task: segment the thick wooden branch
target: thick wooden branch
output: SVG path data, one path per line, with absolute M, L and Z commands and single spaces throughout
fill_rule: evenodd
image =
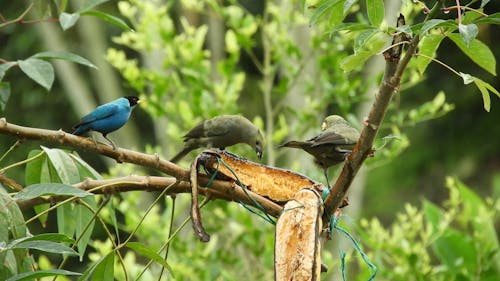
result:
M 12 135 L 20 139 L 30 139 L 48 142 L 85 150 L 106 156 L 114 159 L 120 163 L 124 162 L 131 163 L 146 167 L 152 168 L 173 176 L 180 180 L 189 180 L 189 170 L 176 165 L 166 160 L 162 159 L 157 155 L 150 155 L 122 148 L 113 149 L 110 145 L 98 143 L 96 144 L 93 139 L 78 136 L 59 130 L 58 131 L 35 128 L 21 126 L 13 124 L 7 122 L 6 118 L 0 118 L 0 134 Z
M 136 190 L 144 190 L 148 191 L 161 190 L 176 181 L 179 181 L 171 188 L 170 194 L 185 193 L 191 192 L 190 181 L 190 171 L 166 160 L 162 159 L 157 155 L 151 155 L 121 148 L 114 149 L 110 146 L 106 144 L 95 143 L 92 139 L 73 135 L 60 130 L 56 131 L 36 128 L 26 127 L 8 123 L 5 118 L 0 118 L 0 134 L 11 135 L 20 139 L 28 139 L 37 140 L 64 145 L 69 147 L 81 149 L 103 155 L 114 159 L 120 163 L 125 162 L 155 169 L 174 177 L 172 178 L 158 177 L 140 177 L 134 176 L 109 180 L 100 181 L 96 180 L 88 180 L 76 185 L 76 186 L 87 190 L 98 186 L 111 184 L 96 193 L 107 193 L 122 192 Z M 204 175 L 199 175 L 200 194 L 216 199 L 220 199 L 231 201 L 241 202 L 246 204 L 253 205 L 252 201 L 247 194 L 264 207 L 269 214 L 275 217 L 278 217 L 283 207 L 265 197 L 249 191 L 244 192 L 240 187 L 229 181 L 224 181 L 216 180 L 211 182 L 210 187 L 205 187 L 209 182 L 209 178 Z M 35 204 L 46 203 L 46 200 L 40 198 L 18 203 L 21 207 L 25 207 Z M 57 201 L 57 197 L 53 199 Z
M 106 186 L 92 192 L 95 194 L 114 194 L 123 192 L 138 191 L 161 191 L 165 188 L 173 184 L 169 189 L 166 195 L 173 195 L 181 193 L 191 193 L 191 184 L 186 181 L 179 181 L 175 178 L 171 177 L 143 176 L 129 176 L 105 180 L 94 180 L 88 179 L 74 186 L 84 190 L 90 190 L 102 186 Z M 213 199 L 219 199 L 244 203 L 250 205 L 254 204 L 250 197 L 261 204 L 269 214 L 275 217 L 279 216 L 282 210 L 282 206 L 264 197 L 247 190 L 248 195 L 238 186 L 230 182 L 214 180 L 209 187 L 199 187 L 199 193 L 205 196 L 208 196 Z M 27 209 L 39 204 L 50 203 L 61 201 L 67 198 L 66 196 L 54 196 L 48 199 L 40 197 L 28 200 L 20 200 L 16 202 L 21 209 Z M 206 186 L 209 180 L 207 177 L 200 177 L 199 182 L 201 186 Z
M 384 53 L 386 64 L 383 80 L 373 103 L 357 144 L 347 159 L 340 174 L 335 183 L 332 187 L 329 195 L 324 202 L 325 206 L 325 210 L 323 218 L 326 222 L 334 212 L 340 205 L 356 175 L 364 161 L 372 152 L 373 143 L 388 108 L 393 95 L 399 90 L 402 75 L 412 57 L 415 53 L 419 42 L 419 37 L 417 36 L 410 41 L 407 52 L 401 60 L 399 59 L 401 54 L 402 48 L 395 47 L 400 51 L 395 53 L 393 48 Z M 405 36 L 401 34 L 397 36 Z

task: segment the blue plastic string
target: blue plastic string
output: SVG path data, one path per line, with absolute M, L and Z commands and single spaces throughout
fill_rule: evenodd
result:
M 337 216 L 332 216 L 330 222 L 330 232 L 333 233 L 333 230 L 337 230 L 340 233 L 349 238 L 355 249 L 361 256 L 363 260 L 368 266 L 371 270 L 371 274 L 367 281 L 371 281 L 375 278 L 377 271 L 377 267 L 369 260 L 368 256 L 364 253 L 359 244 L 351 234 L 346 230 L 339 226 L 338 227 L 339 217 Z M 346 256 L 345 252 L 341 252 L 341 267 L 342 277 L 344 281 L 346 280 L 345 275 L 345 256 Z

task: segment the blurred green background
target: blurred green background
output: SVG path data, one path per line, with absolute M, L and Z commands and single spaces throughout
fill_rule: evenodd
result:
M 346 73 L 341 67 L 343 61 L 358 44 L 374 45 L 390 42 L 390 36 L 378 34 L 364 41 L 351 32 L 328 36 L 329 20 L 309 26 L 310 9 L 307 4 L 284 1 L 111 1 L 99 6 L 100 10 L 123 18 L 136 32 L 126 31 L 93 17 L 82 17 L 74 27 L 63 32 L 57 23 L 13 24 L 0 28 L 0 58 L 9 61 L 26 58 L 37 52 L 63 50 L 84 56 L 98 66 L 98 70 L 62 61 L 53 61 L 57 76 L 50 92 L 33 82 L 16 67 L 9 70 L 3 80 L 11 83 L 11 94 L 5 110 L 0 115 L 12 123 L 26 126 L 69 131 L 78 119 L 97 105 L 125 95 L 138 95 L 148 103 L 138 107 L 125 127 L 109 136 L 121 146 L 149 153 L 157 152 L 166 160 L 182 147 L 181 136 L 200 121 L 221 114 L 242 114 L 255 122 L 266 134 L 267 144 L 264 154 L 264 163 L 297 171 L 323 182 L 322 171 L 316 167 L 308 155 L 294 150 L 278 150 L 278 145 L 286 140 L 310 138 L 316 134 L 324 117 L 331 114 L 343 115 L 359 130 L 375 95 L 384 65 L 381 56 L 372 59 L 362 66 Z M 424 75 L 411 68 L 406 72 L 400 93 L 395 96 L 375 145 L 381 149 L 369 160 L 349 193 L 351 205 L 344 210 L 347 222 L 376 217 L 385 225 L 393 223 L 408 203 L 419 206 L 424 198 L 440 206 L 450 196 L 445 183 L 447 176 L 456 177 L 482 197 L 498 198 L 500 194 L 500 132 L 497 128 L 500 117 L 500 100 L 494 95 L 491 99 L 491 113 L 484 110 L 480 92 L 473 85 L 464 85 L 461 79 L 437 64 L 431 63 Z M 172 265 L 185 280 L 237 280 L 264 262 L 268 270 L 250 276 L 259 279 L 272 278 L 272 259 L 273 227 L 235 204 L 218 201 L 203 209 L 205 225 L 213 236 L 209 245 L 199 244 L 188 227 L 181 239 L 185 243 L 174 243 L 174 253 L 180 253 Z M 459 71 L 479 77 L 500 90 L 500 80 L 478 67 L 446 38 L 437 51 L 437 58 Z M 109 177 L 132 174 L 158 174 L 153 171 L 136 169 L 129 165 L 120 165 L 96 155 L 81 153 L 82 157 L 98 171 Z M 500 29 L 494 25 L 481 27 L 477 38 L 490 47 L 496 58 L 500 58 Z M 42 143 L 25 141 L 3 160 L 2 166 L 25 159 L 30 151 Z M 23 12 L 28 2 L 2 0 L 0 13 L 4 19 L 14 18 Z M 410 25 L 424 18 L 418 5 L 404 0 L 403 10 Z M 141 194 L 139 202 L 129 202 L 133 196 L 124 195 L 120 202 L 138 203 L 135 208 L 123 209 L 124 214 L 146 207 L 151 197 Z M 393 24 L 401 1 L 386 1 L 386 20 Z M 431 103 L 441 90 L 447 98 L 435 110 L 427 112 L 423 105 Z M 24 167 L 8 170 L 8 176 L 24 183 Z M 248 147 L 236 147 L 228 149 L 253 160 L 257 160 Z M 12 137 L 0 136 L 1 154 L 15 143 Z M 500 2 L 491 0 L 484 12 L 488 14 L 500 11 Z M 29 18 L 51 18 L 36 6 L 29 14 Z M 220 274 L 195 274 L 191 270 L 208 266 L 216 268 L 206 270 Z M 83 1 L 68 1 L 68 11 L 77 10 Z M 187 200 L 177 207 L 187 215 Z M 363 21 L 355 14 L 347 16 L 349 21 Z M 338 262 L 333 251 L 325 260 Z M 245 257 L 249 248 L 253 251 L 244 262 L 235 257 Z M 149 235 L 145 226 L 143 239 L 158 239 Z M 167 216 L 168 210 L 158 209 L 158 216 Z M 331 179 L 339 173 L 337 168 L 330 171 Z M 234 255 L 223 255 L 224 251 L 237 251 Z M 411 111 L 425 112 L 414 118 Z M 187 168 L 191 157 L 180 164 Z M 386 142 L 382 137 L 397 135 Z M 234 266 L 233 271 L 218 263 Z M 363 4 L 356 4 L 353 9 L 361 9 Z M 497 216 L 495 223 L 497 231 L 500 226 Z M 260 243 L 265 250 L 253 248 Z

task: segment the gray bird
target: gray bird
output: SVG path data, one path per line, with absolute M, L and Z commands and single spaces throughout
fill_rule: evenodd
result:
M 240 143 L 244 143 L 253 148 L 260 160 L 262 156 L 263 142 L 263 137 L 259 129 L 254 124 L 244 117 L 239 115 L 221 115 L 205 121 L 201 123 L 189 131 L 184 137 L 184 142 L 185 142 L 183 150 L 171 159 L 171 162 L 176 163 L 191 151 L 201 147 L 225 149 L 227 147 Z
M 306 141 L 290 141 L 283 144 L 279 147 L 299 148 L 314 156 L 316 164 L 322 168 L 329 187 L 329 180 L 327 174 L 328 168 L 332 166 L 343 162 L 352 151 L 360 135 L 358 131 L 354 128 L 343 118 L 337 115 L 331 115 L 326 117 L 322 124 L 322 132 L 318 135 Z

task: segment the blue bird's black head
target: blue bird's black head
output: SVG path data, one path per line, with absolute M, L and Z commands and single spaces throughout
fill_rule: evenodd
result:
M 124 98 L 128 100 L 131 107 L 133 107 L 139 103 L 140 103 L 140 101 L 138 97 L 134 96 L 125 96 Z

